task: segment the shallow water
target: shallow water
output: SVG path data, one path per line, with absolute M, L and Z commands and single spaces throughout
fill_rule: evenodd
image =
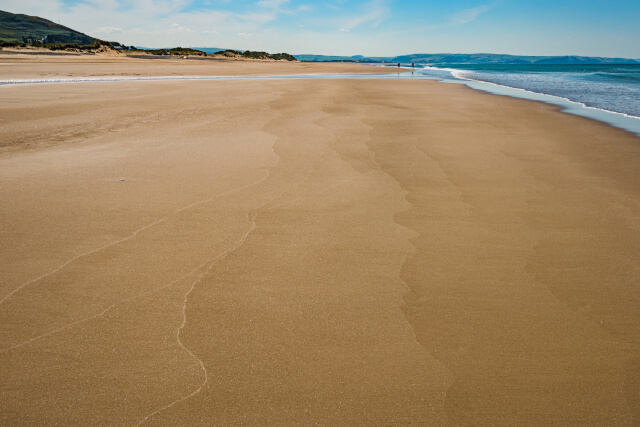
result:
M 428 75 L 434 68 L 447 71 L 455 78 L 484 82 L 550 95 L 581 103 L 588 107 L 600 109 L 640 118 L 640 64 L 588 65 L 521 65 L 484 64 L 480 65 L 451 65 L 444 67 L 426 67 L 419 71 Z
M 498 94 L 550 103 L 561 107 L 562 111 L 604 122 L 631 132 L 640 135 L 640 64 L 636 65 L 486 65 L 453 65 L 417 68 L 415 73 L 423 75 L 427 78 L 450 83 L 462 83 L 472 88 Z

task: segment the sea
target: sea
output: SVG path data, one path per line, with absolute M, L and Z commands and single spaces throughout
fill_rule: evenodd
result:
M 414 73 L 421 76 L 454 83 L 463 83 L 474 88 L 500 94 L 538 100 L 561 106 L 565 111 L 599 120 L 630 131 L 640 135 L 640 64 L 571 65 L 489 64 L 472 64 L 458 65 L 444 64 L 442 65 L 416 66 Z

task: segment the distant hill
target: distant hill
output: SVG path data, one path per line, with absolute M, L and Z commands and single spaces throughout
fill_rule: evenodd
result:
M 74 43 L 80 45 L 89 45 L 96 39 L 79 32 L 40 17 L 9 13 L 10 12 L 0 11 L 0 42 L 13 42 L 30 44 L 47 43 Z
M 226 50 L 226 49 L 217 48 L 207 47 L 195 47 L 192 49 L 198 50 L 204 52 L 208 54 L 214 54 L 214 53 Z
M 333 62 L 337 61 L 360 62 L 378 62 L 401 63 L 434 64 L 635 64 L 640 62 L 635 59 L 570 56 L 524 56 L 493 54 L 479 54 L 417 54 L 389 57 L 339 56 L 307 55 L 294 55 L 299 61 L 320 62 Z

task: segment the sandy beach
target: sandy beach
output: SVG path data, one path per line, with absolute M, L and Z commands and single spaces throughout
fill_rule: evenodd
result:
M 241 80 L 112 82 L 0 86 L 0 425 L 454 425 L 638 425 L 640 417 L 640 138 L 604 124 L 559 112 L 550 105 L 478 92 L 463 86 L 427 81 L 364 79 Z M 387 71 L 362 65 L 15 55 L 0 55 L 0 80 L 111 75 L 266 75 Z

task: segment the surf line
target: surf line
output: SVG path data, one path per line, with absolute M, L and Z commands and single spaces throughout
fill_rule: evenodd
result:
M 126 76 L 114 77 L 104 76 L 48 79 L 20 79 L 0 80 L 0 86 L 16 85 L 53 84 L 86 83 L 125 82 L 173 81 L 241 80 L 280 79 L 338 79 L 345 78 L 349 79 L 366 78 L 396 78 L 400 76 L 426 79 L 426 77 L 404 72 L 402 73 L 380 73 L 346 74 L 307 74 L 279 75 L 235 76 L 134 76 Z

